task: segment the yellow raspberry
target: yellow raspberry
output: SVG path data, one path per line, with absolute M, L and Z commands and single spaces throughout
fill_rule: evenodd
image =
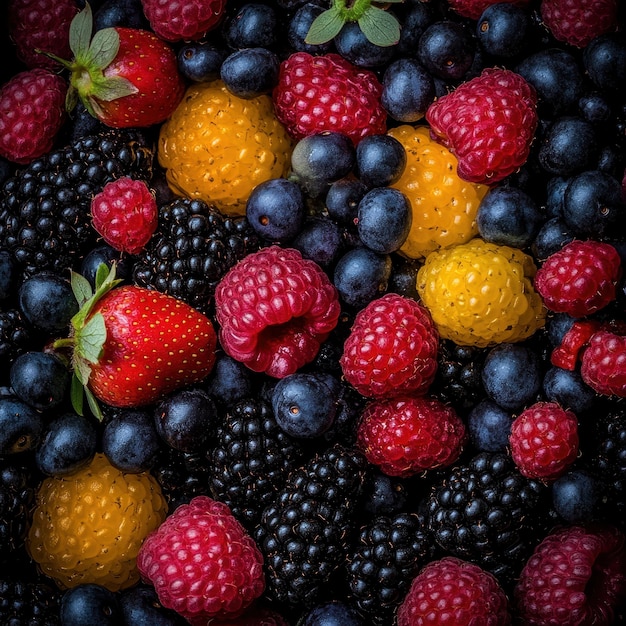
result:
M 167 505 L 158 483 L 149 473 L 131 474 L 122 472 L 112 466 L 103 454 L 97 454 L 88 466 L 70 475 L 46 478 L 39 489 L 31 525 L 27 539 L 27 547 L 33 559 L 45 574 L 53 579 L 61 589 L 71 588 L 83 583 L 95 583 L 114 591 L 130 587 L 140 579 L 136 563 L 137 554 L 146 536 L 160 525 L 166 517 Z
M 449 150 L 432 139 L 426 126 L 401 125 L 387 132 L 403 144 L 407 154 L 407 163 L 402 176 L 393 186 L 403 192 L 410 200 L 413 216 L 411 230 L 400 251 L 405 256 L 416 259 L 424 258 L 432 251 L 467 242 L 478 234 L 476 216 L 479 204 L 488 190 L 488 186 L 465 181 L 457 175 L 457 159 Z
M 209 83 L 196 84 L 189 87 L 183 99 L 169 120 L 161 126 L 158 149 L 158 161 L 165 170 L 169 186 L 177 195 L 203 200 L 218 207 L 224 214 L 244 215 L 247 200 L 254 187 L 267 180 L 286 176 L 289 170 L 293 141 L 275 115 L 271 98 L 267 94 L 250 99 L 242 99 L 231 94 L 220 79 Z
M 532 258 L 518 249 L 486 242 L 478 237 L 466 243 L 434 252 L 429 255 L 417 275 L 417 291 L 424 305 L 428 308 L 441 336 L 460 345 L 486 347 L 506 342 L 518 342 L 529 337 L 544 324 L 546 312 L 540 297 L 534 289 L 532 280 L 537 270 Z

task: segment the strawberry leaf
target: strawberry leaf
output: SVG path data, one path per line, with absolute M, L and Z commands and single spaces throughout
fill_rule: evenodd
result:
M 104 263 L 100 263 L 96 270 L 95 279 L 94 283 L 97 291 L 102 287 L 110 273 L 110 267 Z
M 114 262 L 110 268 L 103 264 L 104 270 L 98 268 L 97 272 L 107 272 L 103 279 L 101 276 L 101 282 L 97 287 L 93 294 L 81 307 L 71 320 L 71 324 L 76 334 L 79 333 L 85 324 L 85 322 L 97 302 L 109 291 L 122 281 L 115 278 L 116 266 Z
M 75 335 L 76 344 L 75 345 L 75 356 L 94 364 L 97 364 L 102 352 L 107 333 L 104 318 L 101 313 L 95 313 L 87 322 Z
M 398 43 L 400 36 L 400 28 L 398 20 L 390 13 L 374 6 L 370 6 L 358 20 L 358 25 L 366 37 L 372 44 L 383 47 L 390 46 Z
M 104 69 L 114 60 L 119 50 L 120 42 L 119 33 L 113 28 L 105 28 L 96 32 L 92 40 L 87 53 L 88 62 L 93 68 Z
M 94 81 L 94 85 L 90 95 L 92 99 L 96 98 L 103 101 L 110 102 L 125 96 L 133 95 L 139 91 L 137 87 L 126 78 L 119 76 L 105 77 L 101 80 Z
M 103 418 L 103 414 L 95 397 L 91 391 L 86 387 L 84 387 L 84 391 L 87 402 L 90 409 L 93 415 L 101 422 Z
M 71 288 L 80 308 L 94 295 L 90 284 L 88 280 L 80 274 L 72 271 L 71 274 Z
M 319 45 L 327 42 L 333 39 L 341 30 L 345 22 L 345 18 L 334 3 L 331 8 L 323 12 L 314 19 L 305 38 L 305 43 L 312 45 Z
M 83 58 L 89 49 L 93 26 L 93 20 L 90 5 L 86 1 L 84 9 L 77 14 L 70 23 L 69 34 L 69 46 L 75 58 Z
M 75 370 L 73 377 L 72 375 L 70 390 L 70 398 L 72 406 L 74 410 L 78 415 L 83 416 L 83 407 L 84 391 L 84 387 L 82 383 L 78 377 Z

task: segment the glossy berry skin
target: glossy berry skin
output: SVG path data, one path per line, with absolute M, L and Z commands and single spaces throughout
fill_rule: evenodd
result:
M 174 42 L 184 40 L 199 40 L 208 32 L 216 28 L 223 16 L 227 0 L 182 0 L 164 3 L 157 0 L 141 0 L 142 5 L 145 15 L 149 22 L 151 30 L 164 40 Z
M 246 48 L 235 51 L 226 57 L 220 67 L 220 77 L 228 89 L 236 96 L 246 99 L 270 93 L 276 85 L 278 81 L 279 66 L 280 62 L 278 57 L 274 52 L 262 47 Z
M 208 379 L 207 385 L 206 389 L 213 401 L 220 406 L 227 406 L 232 405 L 253 393 L 253 384 L 250 370 L 241 363 L 226 354 L 220 354 L 216 359 L 215 365 Z
M 470 441 L 477 450 L 488 452 L 504 452 L 508 446 L 511 427 L 514 418 L 511 413 L 489 399 L 485 399 L 473 407 L 467 417 L 468 432 Z
M 12 395 L 0 396 L 0 454 L 4 457 L 36 449 L 40 442 L 45 427 L 43 416 L 39 411 Z
M 366 68 L 374 68 L 384 66 L 390 61 L 394 54 L 394 46 L 379 46 L 369 41 L 359 26 L 357 22 L 346 22 L 333 40 L 337 51 L 341 56 L 356 66 Z
M 397 181 L 404 171 L 407 160 L 405 148 L 399 140 L 392 136 L 386 135 L 371 135 L 361 140 L 356 149 L 356 167 L 355 174 L 367 187 L 382 187 L 391 185 Z
M 94 10 L 94 29 L 99 30 L 105 28 L 118 26 L 143 29 L 150 29 L 148 21 L 144 13 L 141 0 L 103 0 L 105 2 L 91 3 Z M 69 54 L 62 57 L 67 59 Z
M 271 48 L 276 44 L 278 21 L 275 8 L 271 5 L 258 2 L 246 2 L 227 20 L 223 28 L 223 37 L 229 47 L 233 50 L 258 47 Z
M 561 476 L 555 480 L 551 487 L 552 497 L 552 506 L 559 517 L 569 524 L 588 524 L 596 520 L 600 512 L 602 493 L 602 484 L 587 471 L 574 469 L 567 471 Z
M 544 261 L 550 256 L 572 241 L 576 238 L 574 232 L 566 225 L 564 220 L 560 217 L 554 217 L 545 221 L 539 229 L 536 236 L 531 245 L 531 249 L 534 256 L 540 262 Z
M 515 57 L 523 52 L 524 48 L 527 44 L 531 26 L 530 15 L 527 10 L 513 3 L 498 3 L 487 7 L 477 20 L 476 29 L 476 35 L 478 42 L 483 50 L 492 56 L 506 58 Z
M 626 397 L 626 336 L 616 334 L 606 330 L 599 330 L 592 335 L 587 346 L 582 355 L 581 369 L 580 371 L 583 381 L 598 393 L 620 397 Z
M 583 53 L 583 61 L 584 67 L 590 78 L 597 87 L 614 95 L 623 91 L 626 84 L 626 73 L 624 69 L 626 61 L 626 43 L 621 35 L 608 33 L 597 37 L 586 46 Z
M 186 626 L 187 622 L 177 613 L 160 605 L 156 592 L 152 586 L 140 584 L 132 588 L 123 591 L 118 598 L 121 613 L 125 624 L 132 624 L 136 626 Z
M 343 225 L 353 226 L 356 222 L 358 205 L 362 198 L 368 190 L 365 184 L 358 180 L 350 178 L 345 178 L 334 182 L 329 187 L 326 195 L 325 202 L 329 215 L 332 219 Z
M 422 119 L 435 98 L 436 93 L 433 79 L 431 75 L 416 59 L 408 58 L 402 58 L 394 61 L 387 66 L 383 75 L 381 101 L 382 105 L 390 117 L 399 122 L 410 123 L 416 122 Z
M 80 274 L 85 277 L 94 289 L 96 273 L 100 265 L 104 264 L 110 269 L 115 262 L 116 275 L 119 279 L 126 280 L 130 275 L 133 263 L 133 259 L 116 250 L 107 244 L 99 244 L 85 254 L 82 260 L 80 268 Z
M 294 248 L 300 251 L 304 258 L 310 259 L 326 270 L 334 266 L 345 247 L 342 229 L 333 221 L 323 216 L 318 217 L 314 216 L 306 219 L 300 232 L 291 244 Z
M 319 604 L 304 613 L 300 626 L 365 626 L 365 622 L 359 616 L 349 605 L 341 601 L 335 600 Z
M 62 597 L 60 612 L 62 623 L 67 626 L 84 626 L 90 623 L 106 626 L 118 626 L 122 620 L 122 616 L 119 604 L 119 600 L 115 593 L 103 586 L 93 583 L 85 583 L 66 591 Z
M 488 7 L 498 3 L 498 0 L 449 0 L 448 3 L 453 10 L 460 15 L 466 17 L 476 20 L 478 20 L 482 13 L 487 10 Z M 529 5 L 529 0 L 512 0 L 511 4 L 516 6 L 523 7 Z
M 177 54 L 177 66 L 182 76 L 187 79 L 194 82 L 207 82 L 218 78 L 220 74 L 220 68 L 223 62 L 228 55 L 228 51 L 213 44 L 205 41 L 187 43 L 180 48 Z
M 471 31 L 461 23 L 450 21 L 437 21 L 428 27 L 419 39 L 417 57 L 420 62 L 431 74 L 448 82 L 456 82 L 461 81 L 472 65 L 476 48 L 476 44 Z
M 546 371 L 543 381 L 543 391 L 546 397 L 549 401 L 556 402 L 571 409 L 577 416 L 581 416 L 594 408 L 596 396 L 594 392 L 583 380 L 579 371 L 575 370 L 570 371 L 559 367 L 553 366 Z

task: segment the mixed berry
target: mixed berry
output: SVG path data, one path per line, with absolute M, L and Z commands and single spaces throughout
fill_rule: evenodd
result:
M 0 625 L 18 626 L 610 626 L 626 623 L 626 20 L 625 5 L 618 0 L 354 0 L 7 0 L 0 11 L 4 60 L 0 70 Z

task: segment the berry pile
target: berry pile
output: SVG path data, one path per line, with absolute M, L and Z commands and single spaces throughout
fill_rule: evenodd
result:
M 5 0 L 0 13 L 0 368 L 0 625 L 48 626 L 618 626 L 626 621 L 626 4 L 617 0 L 355 0 Z

